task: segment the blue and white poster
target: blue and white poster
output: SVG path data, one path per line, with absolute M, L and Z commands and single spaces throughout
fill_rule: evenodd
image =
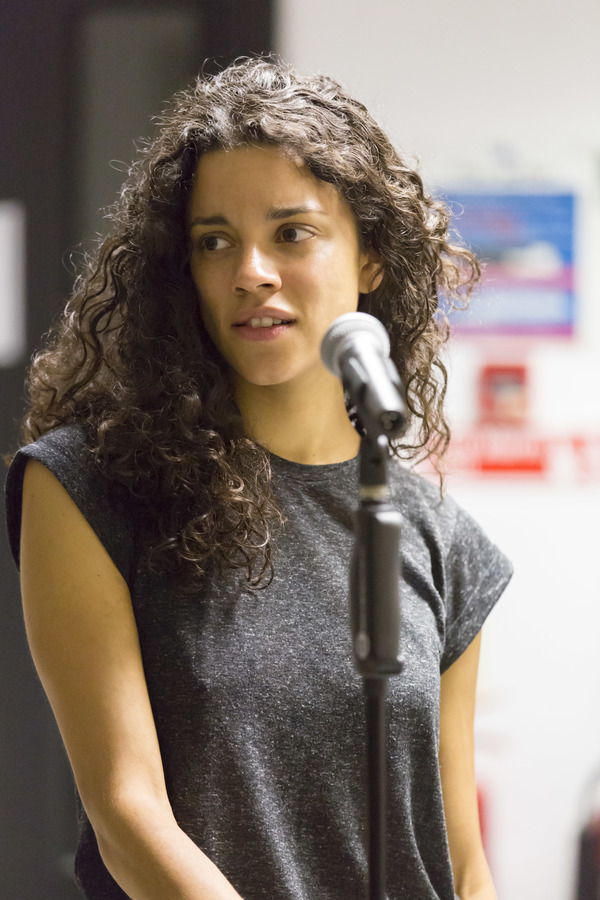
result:
M 470 309 L 465 312 L 454 312 L 450 315 L 454 331 L 460 334 L 533 335 L 569 337 L 573 335 L 575 323 L 574 238 L 575 197 L 567 193 L 451 193 L 443 197 L 453 211 L 453 226 L 463 240 L 485 265 L 482 280 L 474 292 Z

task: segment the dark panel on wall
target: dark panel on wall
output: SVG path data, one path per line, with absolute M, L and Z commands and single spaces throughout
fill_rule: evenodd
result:
M 167 96 L 208 58 L 224 63 L 239 55 L 271 52 L 272 4 L 263 0 L 204 2 L 193 0 L 177 2 L 146 0 L 2 0 L 0 7 L 0 122 L 0 199 L 22 202 L 26 213 L 27 350 L 22 359 L 0 367 L 0 450 L 5 454 L 17 445 L 18 422 L 23 410 L 23 382 L 26 359 L 37 346 L 68 294 L 72 278 L 68 260 L 73 245 L 103 226 L 96 207 L 111 203 L 122 175 L 110 167 L 111 158 L 130 163 L 135 138 L 149 133 L 146 123 Z M 0 570 L 2 617 L 0 640 L 0 897 L 12 900 L 67 900 L 80 896 L 70 874 L 75 835 L 72 780 L 59 737 L 27 650 L 19 599 L 18 580 L 1 525 Z
M 273 35 L 273 21 L 275 0 L 254 0 L 254 2 L 239 2 L 239 0 L 220 0 L 220 2 L 206 3 L 203 8 L 203 20 L 207 35 L 207 71 L 215 68 L 210 59 L 222 67 L 240 56 L 251 53 L 268 54 L 275 49 L 272 45 Z

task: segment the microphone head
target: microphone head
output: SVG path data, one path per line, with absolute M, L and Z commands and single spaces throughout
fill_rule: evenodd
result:
M 321 359 L 328 370 L 337 377 L 342 377 L 340 362 L 348 345 L 360 334 L 361 339 L 365 336 L 372 341 L 383 357 L 388 357 L 390 353 L 390 346 L 389 337 L 384 325 L 376 317 L 359 312 L 345 314 L 337 318 L 328 328 L 321 343 Z

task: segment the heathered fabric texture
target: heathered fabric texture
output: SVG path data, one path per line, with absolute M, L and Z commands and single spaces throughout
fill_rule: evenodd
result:
M 147 570 L 137 538 L 138 512 L 125 494 L 97 474 L 80 428 L 67 427 L 50 434 L 21 451 L 12 466 L 7 486 L 10 537 L 18 561 L 22 475 L 27 457 L 42 461 L 68 490 L 130 586 L 149 691 L 161 747 L 169 795 L 178 823 L 221 869 L 246 900 L 359 900 L 366 897 L 364 701 L 362 682 L 353 667 L 347 597 L 348 571 L 353 542 L 353 514 L 358 502 L 358 460 L 323 466 L 307 466 L 272 457 L 275 492 L 287 522 L 274 550 L 275 578 L 268 589 L 252 593 L 239 572 L 210 580 L 199 594 L 185 596 Z M 510 576 L 510 564 L 465 512 L 425 481 L 395 464 L 390 466 L 394 502 L 403 516 L 402 644 L 406 660 L 404 672 L 389 682 L 389 843 L 388 892 L 390 900 L 454 900 L 437 759 L 440 673 L 453 663 L 475 637 Z M 115 900 L 126 896 L 103 867 L 89 822 L 81 810 L 81 836 L 76 865 L 77 876 L 89 900 Z

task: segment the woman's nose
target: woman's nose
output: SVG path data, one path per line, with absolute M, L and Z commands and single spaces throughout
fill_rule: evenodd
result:
M 243 250 L 236 270 L 234 274 L 234 290 L 241 292 L 252 292 L 264 288 L 276 291 L 281 288 L 281 277 L 274 259 L 254 246 Z

